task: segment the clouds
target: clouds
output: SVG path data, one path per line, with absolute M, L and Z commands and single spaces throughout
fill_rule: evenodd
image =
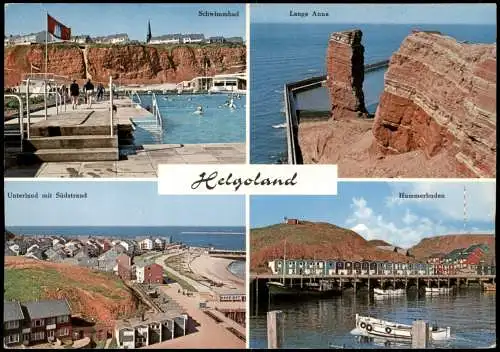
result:
M 466 207 L 467 219 L 471 221 L 493 221 L 495 213 L 495 182 L 462 183 L 436 182 L 415 182 L 411 183 L 393 182 L 388 184 L 392 191 L 392 195 L 386 198 L 385 204 L 390 207 L 401 205 L 413 206 L 433 213 L 437 212 L 444 220 L 458 220 L 462 221 L 464 217 L 464 184 L 466 187 Z M 437 193 L 442 194 L 446 197 L 442 199 L 409 199 L 399 198 L 400 191 L 409 194 L 423 194 L 427 193 L 432 194 Z
M 375 210 L 370 207 L 367 200 L 363 197 L 352 197 L 350 207 L 351 211 L 345 222 L 345 226 L 360 234 L 367 240 L 379 239 L 404 248 L 408 248 L 418 243 L 423 238 L 454 233 L 461 233 L 463 229 L 463 184 L 433 183 L 388 183 L 395 196 L 387 197 L 380 207 Z M 482 184 L 467 184 L 467 194 L 470 194 L 469 208 L 471 213 L 471 219 L 480 222 L 479 226 L 474 226 L 466 229 L 471 232 L 491 232 L 495 201 L 494 189 L 494 185 L 484 183 Z M 399 192 L 414 193 L 445 193 L 446 199 L 401 199 L 397 196 Z

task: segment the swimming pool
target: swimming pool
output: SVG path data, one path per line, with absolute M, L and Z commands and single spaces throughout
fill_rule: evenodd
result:
M 200 94 L 180 95 L 170 94 L 168 95 L 157 95 L 157 100 L 163 120 L 163 132 L 160 136 L 141 128 L 140 122 L 136 126 L 134 137 L 136 145 L 149 144 L 196 144 L 219 143 L 245 143 L 246 113 L 246 95 L 234 99 L 235 110 L 223 105 L 229 99 L 229 95 L 223 94 Z M 142 107 L 152 106 L 152 95 L 141 95 Z M 198 106 L 203 106 L 203 115 L 194 114 Z

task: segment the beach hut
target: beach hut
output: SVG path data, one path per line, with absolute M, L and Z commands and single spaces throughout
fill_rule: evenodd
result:
M 369 273 L 369 267 L 370 263 L 367 261 L 363 261 L 361 264 L 361 274 L 364 275 L 368 275 Z
M 385 262 L 384 265 L 384 275 L 393 275 L 394 273 L 394 263 L 390 262 Z
M 377 262 L 370 262 L 369 265 L 369 270 L 368 274 L 371 275 L 376 275 L 377 273 Z
M 361 273 L 361 262 L 357 262 L 357 261 L 352 263 L 353 269 L 353 274 L 360 275 Z
M 326 275 L 336 275 L 336 261 L 331 260 L 327 260 L 329 261 L 326 261 L 326 267 L 325 272 L 326 270 Z
M 353 273 L 353 262 L 349 261 L 346 261 L 345 264 L 345 270 L 347 275 L 352 275 Z
M 346 275 L 347 273 L 346 269 L 345 268 L 345 262 L 340 260 L 336 262 L 337 274 L 340 275 Z

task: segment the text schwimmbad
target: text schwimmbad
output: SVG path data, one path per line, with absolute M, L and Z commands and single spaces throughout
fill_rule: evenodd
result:
M 232 173 L 230 173 L 225 177 L 219 177 L 219 172 L 215 171 L 209 174 L 204 172 L 199 175 L 199 179 L 192 183 L 191 188 L 196 189 L 203 184 L 208 190 L 212 190 L 219 186 L 234 186 L 235 193 L 242 186 L 275 186 L 279 185 L 290 186 L 295 186 L 297 183 L 297 171 L 290 178 L 283 178 L 261 177 L 261 173 L 259 171 L 254 178 L 240 178 L 234 177 Z

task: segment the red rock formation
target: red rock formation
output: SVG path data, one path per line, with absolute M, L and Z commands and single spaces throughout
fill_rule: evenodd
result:
M 482 177 L 495 177 L 496 138 L 496 45 L 470 44 L 459 43 L 455 39 L 435 33 L 425 32 L 416 32 L 407 37 L 399 49 L 391 58 L 389 68 L 385 76 L 385 87 L 378 106 L 373 127 L 374 142 L 373 149 L 380 154 L 399 154 L 421 149 L 429 159 L 442 152 L 450 153 L 466 174 Z
M 327 83 L 330 93 L 332 105 L 332 115 L 335 120 L 344 118 L 361 117 L 366 117 L 367 113 L 365 106 L 363 90 L 364 72 L 364 46 L 361 44 L 362 32 L 359 30 L 346 31 L 333 33 L 330 37 L 327 53 Z
M 241 71 L 241 66 L 246 64 L 246 47 L 225 47 L 218 45 L 209 45 L 200 47 L 180 46 L 170 47 L 137 45 L 97 46 L 89 46 L 87 53 L 87 62 L 85 62 L 83 49 L 69 45 L 51 45 L 49 51 L 49 72 L 78 79 L 86 78 L 86 69 L 94 81 L 108 81 L 110 73 L 116 79 L 120 79 L 121 83 L 128 84 L 176 83 L 206 74 L 211 75 L 223 73 L 232 73 Z M 44 51 L 44 46 L 37 45 L 17 46 L 6 49 L 4 53 L 4 86 L 10 86 L 17 85 L 22 78 L 22 74 L 30 72 L 30 65 L 33 64 L 43 69 L 45 60 Z

